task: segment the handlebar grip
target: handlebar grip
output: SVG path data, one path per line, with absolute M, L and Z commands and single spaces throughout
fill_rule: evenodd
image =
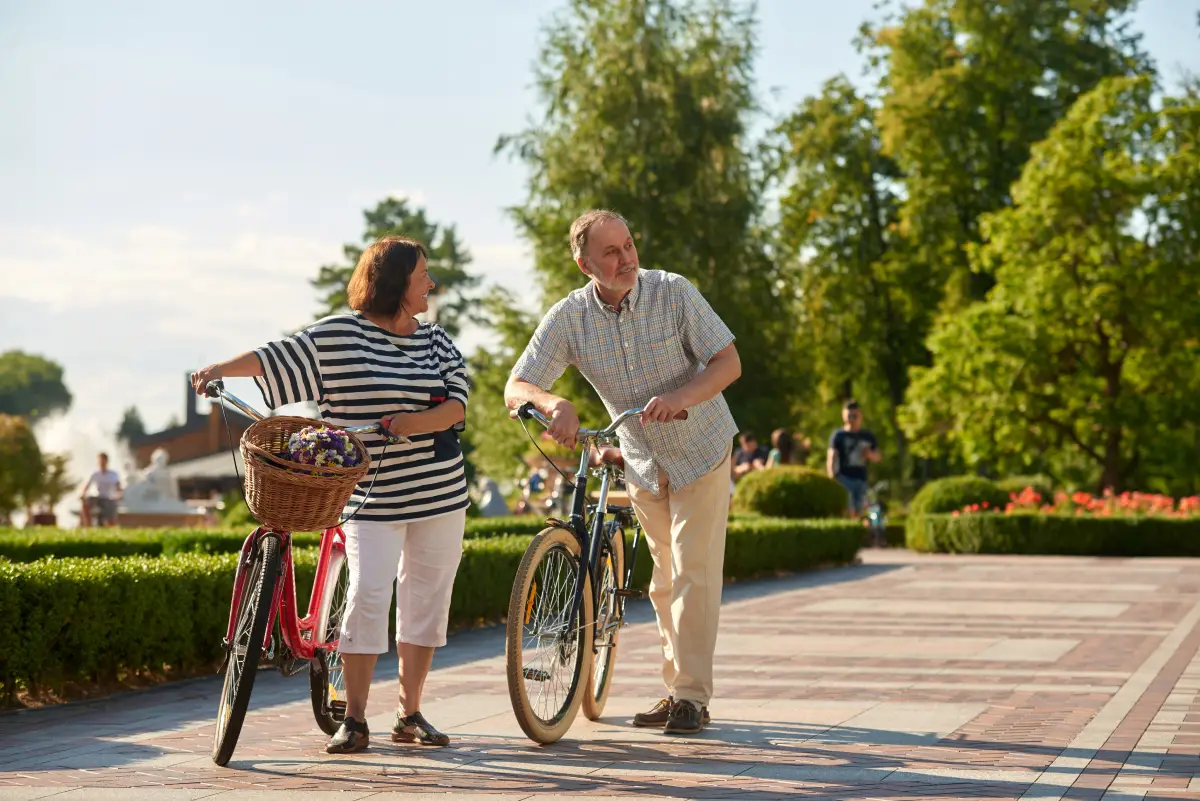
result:
M 532 411 L 536 408 L 532 402 L 526 402 L 519 407 L 517 411 L 517 416 L 522 419 L 532 419 Z
M 214 399 L 219 397 L 220 392 L 224 390 L 224 385 L 223 380 L 217 379 L 207 383 L 205 390 L 205 396 Z

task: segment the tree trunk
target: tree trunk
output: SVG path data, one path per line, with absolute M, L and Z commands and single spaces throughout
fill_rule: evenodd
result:
M 1111 489 L 1115 492 L 1119 492 L 1123 487 L 1124 479 L 1120 448 L 1122 439 L 1122 432 L 1120 426 L 1116 425 L 1108 431 L 1106 439 L 1100 491 Z

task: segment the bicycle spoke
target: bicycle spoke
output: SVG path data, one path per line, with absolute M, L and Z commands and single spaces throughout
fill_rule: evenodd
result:
M 578 655 L 578 627 L 569 631 L 569 620 L 577 579 L 576 568 L 567 554 L 559 550 L 548 551 L 536 572 L 526 604 L 530 612 L 523 634 L 523 673 L 528 694 L 538 717 L 545 721 L 552 721 L 559 715 L 568 695 Z

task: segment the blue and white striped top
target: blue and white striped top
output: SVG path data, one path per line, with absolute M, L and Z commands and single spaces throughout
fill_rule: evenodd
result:
M 396 336 L 356 313 L 326 317 L 296 334 L 256 349 L 265 375 L 255 379 L 269 408 L 306 401 L 317 402 L 323 421 L 332 426 L 357 426 L 376 422 L 387 414 L 424 411 L 452 398 L 466 406 L 468 395 L 467 371 L 462 356 L 442 327 L 422 323 L 410 337 Z M 379 473 L 369 497 L 355 520 L 388 521 L 419 521 L 468 507 L 469 501 L 458 434 L 464 427 L 461 423 L 449 431 L 413 436 L 411 444 L 391 444 L 383 461 L 384 440 L 376 434 L 360 436 L 371 453 L 372 466 L 351 497 L 346 513 L 360 506 L 378 467 Z

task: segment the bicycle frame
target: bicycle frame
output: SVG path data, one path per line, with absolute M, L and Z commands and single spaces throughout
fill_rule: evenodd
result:
M 290 532 L 273 530 L 260 526 L 249 535 L 243 544 L 235 578 L 231 608 L 224 644 L 228 652 L 237 622 L 235 617 L 244 589 L 246 569 L 264 537 L 271 536 L 279 540 L 282 553 L 281 568 L 281 581 L 277 581 L 264 641 L 264 652 L 268 651 L 277 615 L 280 625 L 284 644 L 296 658 L 314 660 L 322 650 L 337 650 L 338 640 L 323 642 L 319 640 L 322 634 L 313 633 L 322 603 L 331 555 L 336 549 L 345 554 L 345 535 L 340 525 L 323 531 L 316 574 L 306 617 L 302 619 L 298 616 Z M 254 408 L 225 389 L 223 381 L 218 379 L 207 383 L 205 391 L 206 396 L 222 403 L 227 403 L 255 420 L 264 419 Z M 345 428 L 353 433 L 378 433 L 390 442 L 409 443 L 406 437 L 391 434 L 378 424 Z M 308 640 L 303 636 L 309 631 Z
M 571 614 L 566 631 L 574 631 L 581 606 L 585 579 L 590 578 L 593 608 L 598 606 L 601 589 L 599 579 L 601 546 L 604 541 L 604 525 L 607 514 L 613 513 L 606 503 L 614 470 L 610 464 L 602 464 L 599 470 L 601 477 L 600 489 L 590 532 L 585 518 L 588 510 L 587 495 L 590 447 L 593 443 L 599 446 L 614 442 L 616 429 L 628 418 L 641 413 L 639 409 L 625 412 L 616 418 L 608 428 L 601 431 L 580 430 L 581 455 L 575 478 L 572 512 L 566 524 L 579 540 L 581 548 L 581 560 L 577 571 Z M 543 424 L 548 425 L 546 418 L 531 407 L 526 413 Z M 635 561 L 640 532 L 640 527 L 633 541 L 633 556 Z M 627 573 L 632 577 L 633 559 Z M 623 612 L 624 601 L 622 597 L 621 608 Z
M 316 659 L 321 651 L 338 649 L 338 640 L 323 641 L 323 633 L 314 631 L 321 607 L 332 554 L 336 551 L 345 552 L 345 535 L 340 526 L 323 531 L 316 574 L 306 616 L 302 618 L 298 616 L 290 532 L 280 532 L 260 526 L 247 537 L 242 547 L 235 579 L 231 610 L 224 642 L 227 649 L 232 640 L 237 621 L 235 615 L 245 588 L 246 570 L 264 537 L 276 537 L 280 542 L 282 554 L 280 580 L 276 584 L 263 646 L 265 653 L 273 635 L 275 620 L 279 620 L 283 643 L 294 657 L 310 661 Z

